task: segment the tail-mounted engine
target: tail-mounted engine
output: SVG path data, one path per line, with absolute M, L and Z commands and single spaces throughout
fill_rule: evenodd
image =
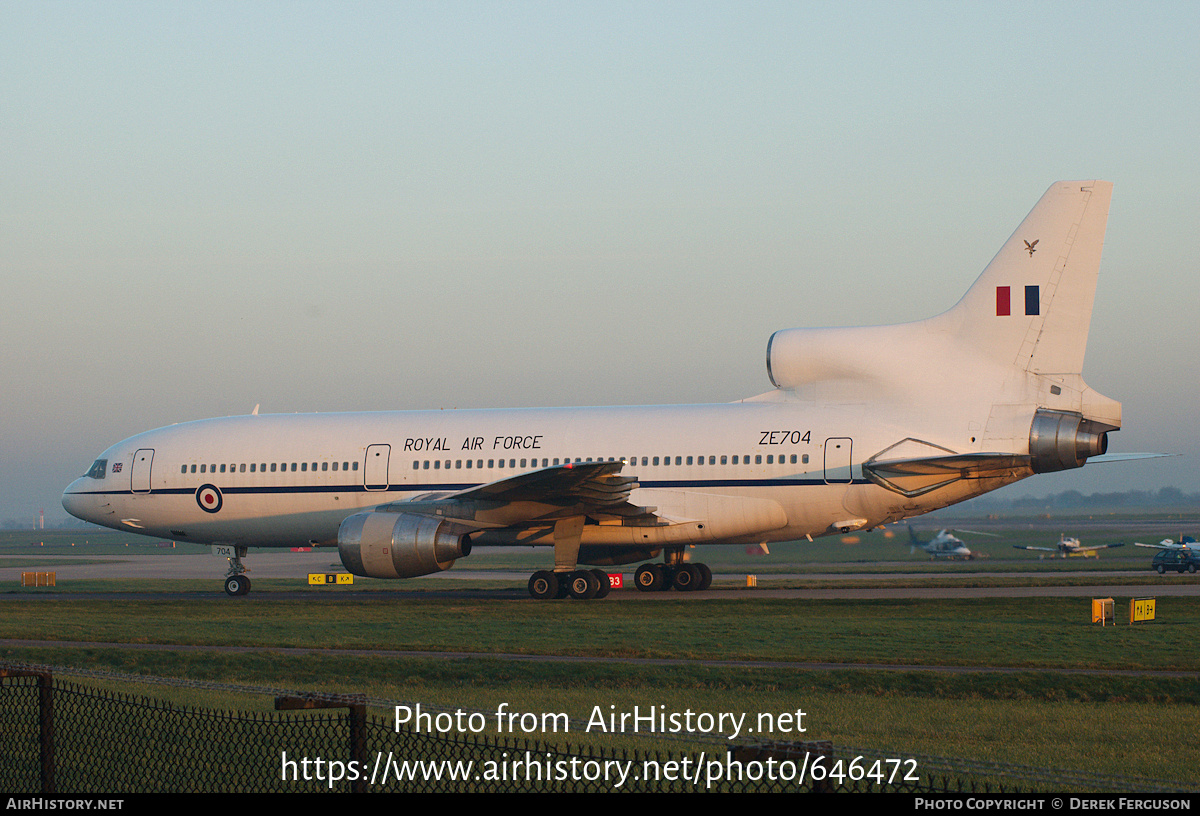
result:
M 449 569 L 457 559 L 471 553 L 470 528 L 445 519 L 419 514 L 370 511 L 353 515 L 344 520 L 339 529 L 338 544 L 341 561 L 351 573 L 362 576 L 380 578 L 405 578 L 426 575 Z
M 1029 450 L 1032 470 L 1037 474 L 1081 467 L 1088 457 L 1102 455 L 1107 451 L 1107 431 L 1112 427 L 1084 419 L 1080 414 L 1039 409 L 1035 414 L 1030 431 Z

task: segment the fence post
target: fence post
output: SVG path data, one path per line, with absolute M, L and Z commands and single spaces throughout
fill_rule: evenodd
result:
M 0 666 L 0 677 L 37 677 L 39 709 L 38 717 L 39 729 L 39 774 L 41 794 L 55 794 L 54 768 L 53 681 L 51 672 L 17 669 Z
M 358 699 L 349 697 L 324 698 L 282 695 L 275 698 L 275 711 L 340 708 L 347 707 L 349 716 L 349 736 L 348 745 L 350 758 L 360 769 L 365 767 L 365 741 L 366 705 Z M 360 774 L 351 783 L 351 793 L 366 793 L 367 779 Z

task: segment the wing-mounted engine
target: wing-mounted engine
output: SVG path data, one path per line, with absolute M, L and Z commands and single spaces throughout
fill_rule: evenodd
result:
M 472 529 L 450 520 L 416 513 L 377 511 L 354 514 L 342 522 L 338 536 L 339 555 L 346 568 L 356 575 L 379 578 L 405 578 L 426 575 L 449 569 L 456 559 L 470 554 Z

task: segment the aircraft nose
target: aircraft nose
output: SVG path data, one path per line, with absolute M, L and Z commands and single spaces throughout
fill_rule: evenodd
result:
M 91 521 L 89 510 L 93 504 L 91 496 L 82 490 L 83 479 L 78 479 L 66 488 L 62 497 L 62 505 L 69 514 L 84 521 Z

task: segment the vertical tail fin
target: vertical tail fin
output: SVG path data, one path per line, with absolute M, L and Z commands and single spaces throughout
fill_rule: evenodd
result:
M 1102 181 L 1061 181 L 1051 186 L 958 304 L 939 318 L 950 322 L 951 330 L 974 348 L 1002 362 L 1036 374 L 1078 374 L 1082 370 L 1112 188 L 1111 183 Z
M 1109 429 L 1120 428 L 1120 404 L 1090 389 L 1081 377 L 1111 195 L 1112 184 L 1102 181 L 1068 181 L 1053 183 L 956 306 L 935 317 L 911 323 L 875 327 L 778 330 L 767 344 L 767 369 L 773 384 L 803 399 L 854 401 L 876 399 L 907 407 L 936 402 L 944 414 L 954 403 L 968 414 L 986 407 L 990 414 L 983 434 L 970 437 L 1005 451 L 1028 437 L 1032 412 L 1045 408 L 1056 422 L 1069 413 L 1077 425 L 1082 418 Z

